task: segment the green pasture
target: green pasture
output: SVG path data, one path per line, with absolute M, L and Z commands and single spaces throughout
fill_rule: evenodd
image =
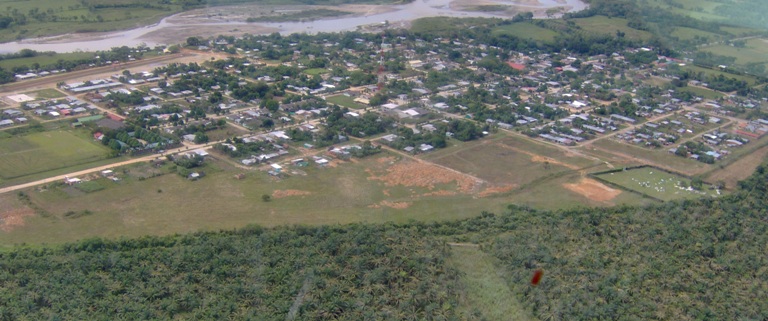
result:
M 725 26 L 721 26 L 720 29 L 731 34 L 731 35 L 739 37 L 751 35 L 762 31 L 754 29 L 745 27 Z
M 699 191 L 687 189 L 691 182 L 691 180 L 681 176 L 673 174 L 651 167 L 640 168 L 598 175 L 599 178 L 630 190 L 632 190 L 666 201 L 681 199 L 699 198 L 705 196 L 718 196 L 717 192 L 709 189 L 709 185 L 704 185 L 703 191 Z
M 592 16 L 594 17 L 574 19 L 572 20 L 585 31 L 591 33 L 615 35 L 618 30 L 624 33 L 626 38 L 633 39 L 647 40 L 652 38 L 652 34 L 648 32 L 631 28 L 627 25 L 628 20 L 621 18 L 611 18 L 604 16 Z
M 107 148 L 90 141 L 86 132 L 78 132 L 59 130 L 30 134 L 25 136 L 5 138 L 0 139 L 0 177 L 7 179 L 16 178 L 32 174 L 105 159 L 107 155 Z
M 311 68 L 301 71 L 304 73 L 311 76 L 320 75 L 330 72 L 325 68 Z
M 716 99 L 723 98 L 724 94 L 713 90 L 701 87 L 685 86 L 687 87 L 678 88 L 674 90 L 684 92 L 688 92 L 693 95 L 702 97 L 706 99 Z
M 724 19 L 724 17 L 717 14 L 718 13 L 713 12 L 715 7 L 720 4 L 715 2 L 690 0 L 681 0 L 675 2 L 682 4 L 684 8 L 672 7 L 663 0 L 647 0 L 649 5 L 656 7 L 658 7 L 671 13 L 678 14 L 701 20 L 715 21 Z
M 0 67 L 1 67 L 7 70 L 12 70 L 15 68 L 25 66 L 31 68 L 36 63 L 40 66 L 46 66 L 54 64 L 61 60 L 66 61 L 88 59 L 94 57 L 94 53 L 86 52 L 75 52 L 71 53 L 40 54 L 40 55 L 33 57 L 0 60 Z M 0 36 L 3 34 L 0 31 Z
M 756 38 L 752 39 L 746 40 L 746 44 L 743 48 L 727 45 L 720 45 L 705 47 L 700 50 L 705 51 L 718 55 L 727 56 L 736 58 L 736 63 L 742 65 L 750 63 L 768 63 L 768 39 L 760 38 Z
M 206 173 L 205 177 L 197 181 L 190 181 L 164 168 L 155 168 L 145 163 L 127 168 L 127 175 L 121 169 L 117 170 L 120 182 L 102 181 L 103 190 L 87 193 L 73 187 L 62 186 L 49 188 L 46 192 L 27 191 L 31 198 L 49 217 L 34 216 L 26 219 L 26 225 L 7 233 L 0 233 L 0 244 L 27 243 L 57 243 L 92 236 L 115 238 L 123 236 L 162 235 L 203 230 L 228 229 L 253 224 L 268 226 L 299 224 L 313 225 L 358 222 L 406 222 L 413 219 L 426 221 L 449 220 L 470 217 L 482 211 L 501 211 L 508 203 L 505 198 L 492 196 L 476 199 L 473 195 L 457 192 L 456 184 L 440 184 L 431 189 L 424 187 L 395 185 L 390 187 L 381 181 L 371 179 L 372 175 L 384 175 L 390 160 L 394 162 L 402 161 L 385 152 L 356 162 L 343 162 L 336 167 L 320 168 L 314 164 L 296 169 L 286 164 L 284 171 L 288 175 L 279 179 L 268 175 L 265 171 L 236 168 L 226 162 L 212 161 L 199 170 Z M 270 195 L 279 190 L 300 190 L 311 194 L 274 198 L 268 202 L 261 200 L 264 194 Z M 66 218 L 64 214 L 70 212 L 80 213 L 87 211 L 94 213 L 74 219 Z M 386 200 L 406 207 L 396 208 L 381 203 Z M 232 177 L 238 173 L 246 173 L 246 178 L 238 180 Z M 450 195 L 424 195 L 443 190 Z
M 718 70 L 691 65 L 680 66 L 681 69 L 687 70 L 698 73 L 702 73 L 709 76 L 713 76 L 718 77 L 716 76 L 722 75 L 728 78 L 735 78 L 735 79 L 747 82 L 750 85 L 755 85 L 757 82 L 756 78 L 751 76 L 745 75 L 739 75 Z
M 368 106 L 355 102 L 353 98 L 348 96 L 342 95 L 337 95 L 335 96 L 331 96 L 326 98 L 327 102 L 352 109 L 363 109 Z
M 701 38 L 705 38 L 710 41 L 714 41 L 722 37 L 719 34 L 706 31 L 687 27 L 675 27 L 673 32 L 670 35 L 681 40 L 692 40 L 696 38 L 696 37 Z
M 497 35 L 508 35 L 517 37 L 545 42 L 554 42 L 555 38 L 558 34 L 557 32 L 537 26 L 529 22 L 519 22 L 514 24 L 499 26 L 492 30 L 492 34 Z

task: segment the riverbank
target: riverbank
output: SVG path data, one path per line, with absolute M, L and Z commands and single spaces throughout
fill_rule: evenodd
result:
M 205 35 L 219 35 L 266 34 L 277 32 L 285 34 L 352 31 L 362 26 L 385 22 L 397 27 L 407 26 L 412 21 L 420 18 L 437 16 L 456 17 L 510 18 L 520 12 L 533 12 L 535 17 L 542 18 L 552 17 L 552 10 L 563 12 L 579 11 L 586 8 L 586 4 L 580 0 L 440 0 L 418 0 L 402 5 L 350 5 L 328 6 L 290 5 L 271 6 L 255 5 L 245 5 L 214 7 L 183 12 L 162 19 L 159 23 L 129 30 L 100 33 L 77 33 L 51 37 L 27 39 L 16 42 L 4 43 L 0 45 L 0 53 L 16 52 L 22 49 L 63 52 L 107 50 L 113 47 L 145 45 L 152 46 L 182 43 L 187 37 Z M 284 13 L 324 9 L 349 12 L 349 14 L 325 19 L 276 23 L 248 23 L 247 18 Z

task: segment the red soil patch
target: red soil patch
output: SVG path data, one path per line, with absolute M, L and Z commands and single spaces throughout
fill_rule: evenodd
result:
M 606 202 L 611 200 L 622 193 L 620 190 L 614 189 L 592 179 L 584 178 L 579 183 L 573 184 L 566 183 L 562 185 L 568 189 L 594 201 Z
M 280 198 L 294 196 L 300 196 L 309 195 L 313 193 L 308 191 L 294 190 L 275 190 L 273 193 L 272 197 L 277 199 Z
M 399 185 L 411 187 L 424 187 L 433 190 L 436 184 L 444 184 L 454 182 L 458 185 L 458 189 L 464 193 L 471 193 L 479 182 L 469 176 L 430 164 L 419 162 L 400 162 L 386 169 L 386 174 L 379 176 L 373 175 L 367 179 L 383 181 L 386 186 L 394 186 Z
M 492 195 L 497 194 L 508 192 L 513 190 L 518 186 L 514 184 L 510 184 L 508 185 L 496 186 L 488 187 L 476 195 L 479 197 L 487 197 Z
M 27 208 L 22 209 L 16 209 L 5 211 L 0 214 L 0 230 L 5 232 L 9 232 L 17 228 L 25 225 L 24 218 L 30 216 L 34 214 L 34 210 Z

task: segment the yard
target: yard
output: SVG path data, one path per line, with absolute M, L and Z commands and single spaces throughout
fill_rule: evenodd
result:
M 367 107 L 362 104 L 355 102 L 353 98 L 348 96 L 342 95 L 337 95 L 335 96 L 327 97 L 326 101 L 333 104 L 336 104 L 342 107 L 346 107 L 350 109 L 363 109 Z
M 669 201 L 679 199 L 684 199 L 697 198 L 705 196 L 716 196 L 720 194 L 716 191 L 711 189 L 709 185 L 704 185 L 701 191 L 690 189 L 691 180 L 684 177 L 669 173 L 653 167 L 644 167 L 617 172 L 601 174 L 596 176 L 599 178 L 627 189 L 632 190 L 665 201 Z
M 106 159 L 109 152 L 107 148 L 89 140 L 88 133 L 84 131 L 58 130 L 31 134 L 25 136 L 0 138 L 0 177 L 7 179 L 17 178 L 35 173 L 48 171 Z

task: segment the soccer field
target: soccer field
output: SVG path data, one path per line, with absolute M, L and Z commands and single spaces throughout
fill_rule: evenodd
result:
M 107 148 L 87 140 L 84 135 L 79 135 L 70 131 L 53 131 L 27 135 L 20 137 L 0 138 L 0 176 L 4 179 L 11 179 L 45 171 L 67 167 L 99 160 L 106 158 L 108 154 Z

